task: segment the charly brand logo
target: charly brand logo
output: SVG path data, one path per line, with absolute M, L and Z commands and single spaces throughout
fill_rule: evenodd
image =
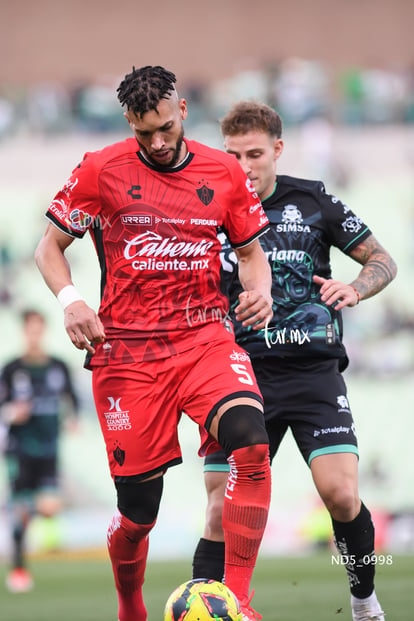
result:
M 142 195 L 138 192 L 141 190 L 141 186 L 139 185 L 132 185 L 130 189 L 128 190 L 127 194 L 131 196 L 132 199 L 137 200 L 141 199 L 142 197 Z

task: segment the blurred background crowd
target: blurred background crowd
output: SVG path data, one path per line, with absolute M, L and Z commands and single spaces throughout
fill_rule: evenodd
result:
M 335 68 L 327 62 L 296 57 L 288 57 L 256 68 L 247 67 L 226 78 L 206 82 L 201 78 L 189 79 L 180 85 L 180 93 L 191 103 L 190 125 L 217 121 L 228 109 L 231 102 L 248 96 L 268 103 L 279 111 L 286 127 L 296 126 L 316 119 L 342 125 L 370 125 L 414 123 L 414 64 L 395 69 L 380 67 L 350 67 Z M 30 85 L 20 84 L 0 85 L 0 139 L 24 132 L 45 135 L 73 132 L 113 132 L 125 128 L 114 93 L 119 81 L 113 76 L 99 75 L 92 80 L 66 83 L 51 80 Z

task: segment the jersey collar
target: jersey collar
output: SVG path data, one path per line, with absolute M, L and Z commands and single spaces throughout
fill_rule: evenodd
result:
M 165 173 L 172 173 L 180 171 L 184 168 L 190 163 L 194 156 L 194 154 L 188 151 L 184 158 L 178 165 L 169 167 L 170 166 L 163 166 L 149 161 L 139 149 L 136 153 L 138 157 L 143 164 L 149 168 L 158 172 Z

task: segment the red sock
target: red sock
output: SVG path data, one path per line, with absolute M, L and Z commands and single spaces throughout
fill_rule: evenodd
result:
M 116 513 L 113 518 L 108 530 L 107 544 L 114 575 L 118 598 L 118 621 L 147 621 L 147 612 L 143 601 L 142 588 L 144 578 L 149 541 L 148 535 L 155 523 L 147 525 L 138 525 L 119 513 Z
M 267 520 L 270 502 L 271 486 L 271 474 L 268 450 L 268 444 L 251 446 L 235 450 L 228 459 L 231 468 L 226 488 L 223 512 L 223 526 L 225 538 L 225 583 L 235 594 L 242 605 L 248 604 L 250 584 L 259 549 L 263 536 Z

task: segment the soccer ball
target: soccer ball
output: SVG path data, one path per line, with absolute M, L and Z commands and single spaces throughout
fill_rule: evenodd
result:
M 164 621 L 242 621 L 242 615 L 239 603 L 236 597 L 228 587 L 222 583 L 214 580 L 198 579 L 193 579 L 182 584 L 173 591 L 166 602 L 164 613 Z

